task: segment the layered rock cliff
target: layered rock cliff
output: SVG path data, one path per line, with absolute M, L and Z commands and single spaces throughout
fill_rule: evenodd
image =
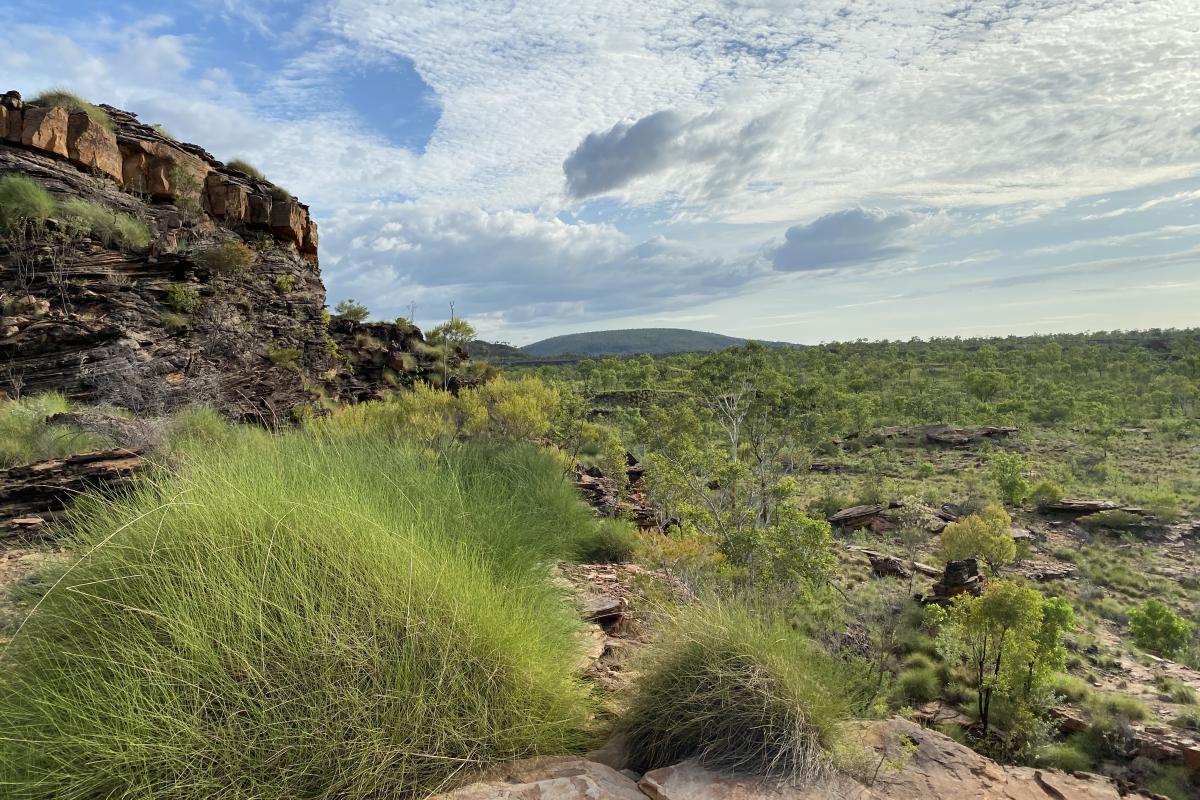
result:
M 21 173 L 41 185 L 61 204 L 81 200 L 114 215 L 129 214 L 149 230 L 149 246 L 120 246 L 93 233 L 80 233 L 55 217 L 0 238 L 0 391 L 10 394 L 57 390 L 87 401 L 110 401 L 140 412 L 158 412 L 201 401 L 235 418 L 279 422 L 318 409 L 322 403 L 364 400 L 417 380 L 435 368 L 416 327 L 329 319 L 318 261 L 318 230 L 307 206 L 268 181 L 227 166 L 196 145 L 179 142 L 127 112 L 104 105 L 111 127 L 82 111 L 25 103 L 15 91 L 0 97 L 0 177 Z

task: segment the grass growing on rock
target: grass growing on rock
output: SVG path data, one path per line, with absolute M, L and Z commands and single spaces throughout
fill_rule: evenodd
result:
M 71 199 L 62 204 L 62 213 L 70 220 L 102 241 L 106 247 L 115 247 L 127 250 L 143 250 L 149 245 L 151 237 L 147 226 L 132 214 L 117 212 L 94 203 L 80 199 Z
M 114 129 L 113 121 L 106 111 L 68 90 L 61 88 L 53 88 L 40 93 L 31 100 L 29 104 L 61 107 L 71 111 L 83 111 L 94 122 L 111 131 Z
M 228 168 L 239 171 L 251 177 L 261 181 L 266 181 L 264 174 L 254 166 L 244 159 L 237 158 L 230 161 L 226 164 Z
M 78 561 L 59 578 L 6 649 L 0 681 L 0 766 L 5 798 L 83 800 L 95 798 L 373 798 L 422 796 L 455 780 L 460 772 L 496 761 L 571 751 L 583 745 L 592 701 L 575 673 L 578 620 L 545 578 L 548 561 L 573 553 L 590 520 L 551 457 L 530 448 L 455 447 L 443 452 L 420 451 L 361 434 L 266 436 L 251 431 L 185 454 L 177 475 L 160 474 L 112 503 L 81 503 L 73 513 Z
M 0 177 L 0 234 L 8 234 L 28 222 L 38 223 L 42 222 L 54 214 L 56 207 L 54 199 L 46 189 L 30 178 L 24 175 L 13 174 Z
M 663 626 L 662 637 L 648 648 L 622 728 L 638 771 L 668 766 L 693 757 L 713 768 L 770 776 L 801 785 L 817 779 L 829 769 L 843 743 L 843 725 L 852 715 L 859 692 L 856 672 L 786 625 L 767 622 L 748 610 L 728 603 L 685 608 Z
M 80 432 L 66 426 L 47 424 L 46 419 L 54 414 L 71 411 L 70 404 L 60 393 L 47 393 L 23 397 L 19 399 L 0 401 L 0 469 L 100 448 L 111 444 L 103 438 L 94 434 Z

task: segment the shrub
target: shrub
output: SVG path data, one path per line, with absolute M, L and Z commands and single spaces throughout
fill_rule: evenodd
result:
M 934 669 L 934 661 L 926 654 L 919 652 L 915 652 L 908 655 L 904 662 L 904 667 L 911 670 L 930 669 Z
M 1028 499 L 1031 488 L 1024 475 L 1026 466 L 1023 458 L 1018 454 L 1000 450 L 993 453 L 989 459 L 992 475 L 1003 500 L 1009 506 L 1019 506 Z
M 1200 731 L 1200 706 L 1192 706 L 1182 710 L 1178 715 L 1171 720 L 1170 724 L 1174 727 L 1194 731 Z
M 70 111 L 84 111 L 90 119 L 110 131 L 114 130 L 114 124 L 107 112 L 97 106 L 86 101 L 77 95 L 63 88 L 53 88 L 37 94 L 29 103 L 33 105 L 55 106 L 62 107 Z
M 199 448 L 184 456 L 180 474 L 143 483 L 114 502 L 77 504 L 72 513 L 80 558 L 10 642 L 0 676 L 0 765 L 10 798 L 176 798 L 419 797 L 441 789 L 464 768 L 536 755 L 569 752 L 580 746 L 592 707 L 576 669 L 578 619 L 544 578 L 550 561 L 571 547 L 570 526 L 586 512 L 554 462 L 542 453 L 464 448 L 434 456 L 361 435 L 334 437 L 244 431 L 229 446 Z
M 160 315 L 160 323 L 165 330 L 172 333 L 185 331 L 190 329 L 191 325 L 191 319 L 187 314 L 171 312 L 162 312 Z
M 1057 484 L 1047 479 L 1042 479 L 1033 485 L 1029 492 L 1029 500 L 1036 504 L 1060 500 L 1064 495 L 1063 489 Z
M 89 201 L 76 198 L 65 202 L 62 207 L 62 212 L 68 220 L 97 238 L 107 247 L 115 247 L 126 250 L 142 250 L 150 244 L 150 234 L 146 225 L 131 214 L 114 211 Z
M 228 168 L 242 172 L 251 177 L 261 181 L 266 181 L 265 176 L 255 167 L 243 159 L 236 158 L 226 163 Z
M 939 692 L 939 683 L 936 671 L 931 668 L 909 668 L 902 672 L 898 679 L 897 684 L 905 699 L 912 703 L 924 703 L 935 699 Z
M 1121 510 L 1111 510 L 1093 513 L 1081 517 L 1077 520 L 1078 524 L 1090 531 L 1103 530 L 1116 530 L 1135 529 L 1141 527 L 1145 524 L 1144 518 L 1140 515 Z
M 276 366 L 288 369 L 292 369 L 296 367 L 300 358 L 303 354 L 303 350 L 296 348 L 278 348 L 269 351 L 268 356 L 272 363 Z
M 824 772 L 842 738 L 842 726 L 853 710 L 856 675 L 809 640 L 786 625 L 764 622 L 746 610 L 732 605 L 695 606 L 682 610 L 664 625 L 663 636 L 645 651 L 626 716 L 621 725 L 638 772 L 675 764 L 692 757 L 713 768 L 756 773 L 805 784 Z
M 1011 529 L 1011 519 L 1006 511 L 998 505 L 990 505 L 979 512 L 947 525 L 941 535 L 939 554 L 946 561 L 974 558 L 981 558 L 995 571 L 1000 565 L 1011 562 L 1016 556 L 1016 548 Z
M 1187 646 L 1192 634 L 1192 625 L 1186 620 L 1159 600 L 1153 599 L 1144 602 L 1141 606 L 1130 609 L 1128 616 L 1130 631 L 1139 647 L 1166 658 L 1171 658 L 1180 653 Z
M 1091 686 L 1084 680 L 1075 676 L 1064 673 L 1059 673 L 1051 679 L 1050 684 L 1054 692 L 1072 702 L 1079 703 L 1085 700 L 1092 692 Z
M 1193 800 L 1196 796 L 1192 775 L 1187 767 L 1159 764 L 1146 784 L 1146 789 L 1156 795 L 1164 796 L 1173 800 Z
M 254 260 L 256 256 L 254 250 L 240 240 L 226 242 L 206 248 L 200 252 L 196 258 L 197 262 L 216 274 L 226 274 L 246 269 Z
M 1092 760 L 1088 755 L 1069 743 L 1056 743 L 1044 747 L 1038 754 L 1036 758 L 1037 765 L 1061 770 L 1065 772 L 1086 772 L 1093 768 Z
M 352 299 L 346 299 L 338 303 L 335 307 L 335 312 L 338 317 L 356 322 L 363 322 L 369 317 L 369 310 L 365 305 L 358 303 Z
M 621 563 L 631 561 L 640 542 L 635 527 L 626 521 L 608 518 L 598 520 L 591 534 L 581 539 L 576 556 L 579 561 L 586 563 Z
M 194 313 L 199 307 L 202 301 L 199 289 L 185 284 L 175 283 L 168 286 L 166 292 L 166 299 L 168 304 L 174 311 L 184 314 Z
M 296 280 L 295 276 L 289 273 L 285 273 L 276 277 L 274 284 L 276 290 L 282 293 L 289 293 L 295 290 L 296 286 Z
M 54 214 L 56 208 L 54 200 L 47 190 L 27 176 L 14 174 L 0 177 L 0 234 L 9 233 L 30 222 L 40 223 Z

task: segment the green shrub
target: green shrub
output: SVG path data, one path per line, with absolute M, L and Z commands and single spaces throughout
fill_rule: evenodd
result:
M 1047 479 L 1041 479 L 1030 488 L 1029 495 L 1029 500 L 1036 504 L 1058 501 L 1064 497 L 1064 492 L 1061 486 Z
M 69 427 L 46 424 L 46 419 L 55 414 L 71 410 L 70 403 L 58 392 L 24 396 L 18 400 L 0 400 L 0 468 L 4 468 L 101 448 L 112 444 L 99 435 L 81 432 Z
M 146 225 L 131 214 L 114 211 L 89 201 L 76 198 L 66 201 L 62 206 L 62 213 L 68 220 L 97 238 L 107 247 L 115 247 L 130 251 L 145 249 L 150 243 L 150 234 Z
M 262 181 L 266 181 L 265 176 L 255 167 L 243 159 L 238 158 L 227 162 L 226 166 L 231 169 L 239 171 L 256 179 Z
M 16 174 L 0 176 L 0 234 L 9 233 L 30 222 L 40 223 L 54 214 L 56 209 L 55 201 L 47 190 L 27 176 Z
M 924 703 L 935 699 L 939 692 L 939 683 L 936 671 L 931 668 L 909 668 L 902 672 L 896 682 L 905 699 L 912 703 Z
M 185 331 L 190 329 L 191 325 L 191 319 L 187 314 L 172 312 L 162 312 L 160 315 L 160 323 L 165 330 L 172 333 Z
M 1156 680 L 1155 684 L 1160 693 L 1161 698 L 1171 703 L 1183 705 L 1193 705 L 1197 703 L 1197 695 L 1194 689 L 1182 682 L 1162 675 Z
M 577 557 L 579 561 L 586 563 L 618 563 L 631 561 L 640 542 L 635 527 L 623 520 L 605 518 L 598 520 L 591 535 L 581 539 Z
M 295 290 L 297 284 L 295 276 L 287 272 L 276 277 L 274 284 L 276 290 L 282 293 L 289 293 Z
M 186 284 L 175 283 L 168 286 L 166 292 L 166 299 L 169 306 L 178 313 L 189 314 L 193 313 L 198 309 L 202 302 L 199 289 Z
M 933 669 L 935 665 L 933 659 L 924 653 L 919 652 L 915 652 L 908 655 L 904 662 L 904 668 L 912 670 Z
M 352 299 L 348 299 L 339 302 L 335 307 L 335 312 L 338 317 L 351 320 L 355 322 L 363 322 L 369 317 L 369 311 L 366 305 L 358 303 Z
M 39 105 L 63 107 L 69 111 L 84 111 L 90 119 L 110 131 L 114 130 L 114 124 L 107 112 L 97 106 L 86 101 L 77 95 L 63 88 L 54 88 L 41 92 L 28 102 L 32 105 Z
M 1013 561 L 1016 556 L 1016 548 L 1011 529 L 1011 519 L 1006 511 L 998 505 L 989 505 L 977 513 L 965 517 L 946 526 L 940 537 L 939 554 L 944 561 L 979 558 L 985 561 L 994 573 L 1000 565 Z
M 1141 606 L 1130 609 L 1128 616 L 1130 631 L 1139 647 L 1166 658 L 1172 658 L 1186 647 L 1192 635 L 1192 625 L 1186 620 L 1159 600 L 1152 599 L 1144 602 Z
M 254 262 L 256 255 L 254 250 L 241 241 L 229 241 L 206 248 L 198 253 L 196 259 L 198 263 L 216 274 L 227 274 L 243 270 Z
M 1028 499 L 1031 489 L 1030 485 L 1024 475 L 1026 467 L 1024 460 L 1020 454 L 999 450 L 991 454 L 989 459 L 993 480 L 996 484 L 1004 503 L 1011 506 L 1019 506 Z
M 542 754 L 569 753 L 582 745 L 592 707 L 576 669 L 578 618 L 544 577 L 551 559 L 570 553 L 573 525 L 588 516 L 551 456 L 527 449 L 456 448 L 443 454 L 425 453 L 365 435 L 268 434 L 247 429 L 227 445 L 186 450 L 178 477 L 158 476 L 113 502 L 76 504 L 72 514 L 80 557 L 10 642 L 0 678 L 0 770 L 12 799 L 93 798 L 204 800 L 215 797 L 294 798 L 420 797 L 440 789 L 464 768 Z
M 276 348 L 268 352 L 268 356 L 272 363 L 276 366 L 288 369 L 292 369 L 296 367 L 300 358 L 303 354 L 303 350 L 296 348 Z
M 765 622 L 743 608 L 730 605 L 689 606 L 664 625 L 662 637 L 645 651 L 626 716 L 621 725 L 636 770 L 644 771 L 694 758 L 714 768 L 751 772 L 804 783 L 824 771 L 842 738 L 843 723 L 854 712 L 855 674 L 811 641 L 785 625 Z
M 1036 765 L 1061 770 L 1065 772 L 1085 772 L 1093 769 L 1094 765 L 1090 757 L 1075 746 L 1065 743 L 1058 743 L 1045 746 L 1038 754 L 1036 758 Z
M 1116 531 L 1139 528 L 1145 524 L 1144 518 L 1140 515 L 1121 510 L 1113 510 L 1088 514 L 1078 519 L 1078 524 L 1090 531 L 1103 530 L 1112 530 Z

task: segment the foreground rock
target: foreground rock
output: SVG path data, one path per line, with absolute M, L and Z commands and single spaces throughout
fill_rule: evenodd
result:
M 442 800 L 490 800 L 504 798 L 524 800 L 578 800 L 608 798 L 619 800 L 862 800 L 1117 800 L 1122 797 L 1116 784 L 1107 778 L 1083 773 L 1068 774 L 1054 770 L 1002 766 L 939 733 L 899 718 L 874 725 L 864 732 L 863 740 L 870 753 L 864 774 L 852 777 L 836 773 L 811 786 L 795 787 L 747 776 L 723 774 L 691 761 L 648 772 L 637 783 L 604 765 L 575 759 L 537 759 L 516 764 L 477 783 L 438 797 Z M 1142 795 L 1123 795 L 1132 800 Z
M 0 540 L 37 538 L 44 534 L 44 529 L 78 494 L 99 487 L 112 487 L 127 482 L 145 463 L 138 452 L 125 449 L 113 449 L 73 455 L 65 458 L 49 460 L 0 471 Z

